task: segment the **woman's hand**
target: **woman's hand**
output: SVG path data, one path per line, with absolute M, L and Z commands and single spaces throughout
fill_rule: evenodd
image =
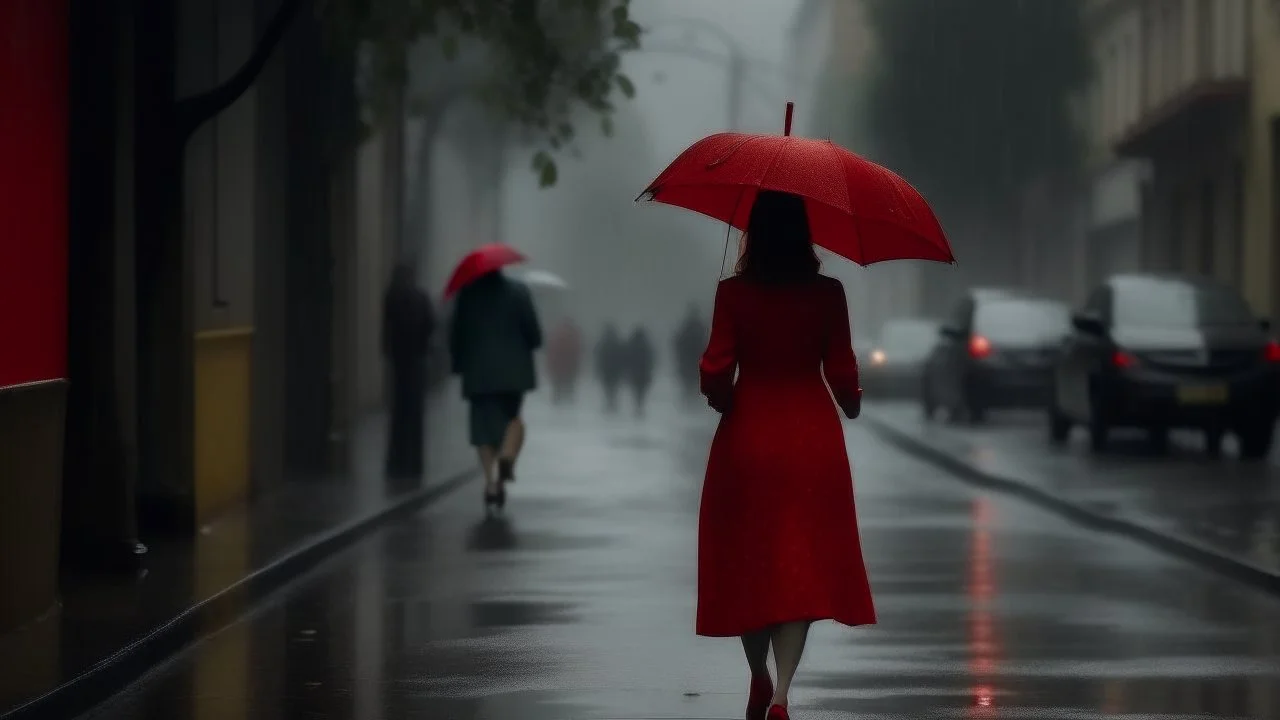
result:
M 858 392 L 849 394 L 841 393 L 837 400 L 839 407 L 848 419 L 856 419 L 860 416 L 862 395 L 860 389 Z
M 847 418 L 851 420 L 860 417 L 861 405 L 860 399 L 851 403 L 842 405 L 842 410 Z

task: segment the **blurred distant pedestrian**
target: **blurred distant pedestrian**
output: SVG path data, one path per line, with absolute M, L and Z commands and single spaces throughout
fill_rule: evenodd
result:
M 463 393 L 470 403 L 470 441 L 477 450 L 485 481 L 484 499 L 487 510 L 505 506 L 506 484 L 515 480 L 514 466 L 524 441 L 525 427 L 520 415 L 524 394 L 535 389 L 537 384 L 533 353 L 543 344 L 542 331 L 529 289 L 524 284 L 509 278 L 500 270 L 494 270 L 464 286 L 458 293 L 450 335 L 450 348 L 453 372 L 461 376 Z
M 424 469 L 424 423 L 427 368 L 431 337 L 435 328 L 435 317 L 430 298 L 416 285 L 414 269 L 409 263 L 402 263 L 394 269 L 391 282 L 384 298 L 381 340 L 383 354 L 388 364 L 390 383 L 390 412 L 385 471 L 389 478 L 408 479 L 421 477 Z
M 605 411 L 614 412 L 617 408 L 617 392 L 625 374 L 625 348 L 619 332 L 615 324 L 611 322 L 606 324 L 601 337 L 596 346 L 595 355 L 597 374 L 605 393 Z
M 558 404 L 572 399 L 581 363 L 581 334 L 576 324 L 570 318 L 564 318 L 553 331 L 548 343 L 547 354 L 547 364 L 553 391 L 553 401 Z
M 639 417 L 644 415 L 646 399 L 652 384 L 656 357 L 653 345 L 646 330 L 641 326 L 637 326 L 626 344 L 626 362 L 627 378 L 633 391 L 635 406 L 635 413 Z
M 832 400 L 849 419 L 860 415 L 861 393 L 844 289 L 838 280 L 820 275 L 803 200 L 795 195 L 761 191 L 750 212 L 744 253 L 735 276 L 718 284 L 710 340 L 700 364 L 701 387 L 711 406 L 722 414 L 710 451 L 702 495 L 699 524 L 697 633 L 704 636 L 741 638 L 751 676 L 747 718 L 785 719 L 788 694 L 812 622 L 829 619 L 853 627 L 877 622 L 860 545 L 851 475 L 843 430 Z M 771 646 L 778 674 L 776 688 L 768 673 L 767 656 Z
M 690 304 L 686 317 L 674 338 L 674 357 L 678 379 L 681 385 L 683 397 L 687 401 L 697 397 L 698 383 L 698 362 L 708 340 L 708 331 L 696 304 Z

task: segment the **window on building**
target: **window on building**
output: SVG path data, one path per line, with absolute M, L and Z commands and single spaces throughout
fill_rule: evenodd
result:
M 1271 211 L 1271 247 L 1280 247 L 1280 117 L 1272 117 L 1270 128 L 1270 165 L 1272 181 L 1271 186 L 1272 201 L 1270 205 Z M 1268 284 L 1271 289 L 1271 297 L 1266 298 L 1270 305 L 1269 316 L 1274 320 L 1280 319 L 1276 312 L 1280 307 L 1280 294 L 1276 293 L 1280 285 L 1280 273 L 1276 272 L 1274 263 L 1280 260 L 1273 260 L 1273 269 L 1270 275 L 1273 281 Z
M 1216 220 L 1215 185 L 1211 178 L 1206 178 L 1201 182 L 1199 208 L 1199 241 L 1197 250 L 1198 260 L 1198 272 L 1209 277 L 1213 276 L 1215 268 L 1214 256 L 1215 252 L 1215 230 Z
M 1163 32 L 1163 17 L 1158 8 L 1143 6 L 1144 35 L 1146 39 L 1143 63 L 1145 78 L 1142 107 L 1144 111 L 1153 107 L 1158 103 L 1162 93 L 1162 48 L 1164 43 Z
M 1169 204 L 1165 209 L 1165 213 L 1168 218 L 1167 268 L 1175 272 L 1183 269 L 1185 265 L 1184 239 L 1186 234 L 1183 224 L 1183 194 L 1179 189 L 1175 188 L 1169 191 Z
M 1230 284 L 1241 287 L 1244 279 L 1241 270 L 1243 266 L 1245 208 L 1244 204 L 1245 182 L 1244 162 L 1238 158 L 1233 162 L 1230 187 L 1231 191 L 1229 227 L 1230 256 L 1231 262 L 1223 279 Z
M 1119 74 L 1120 66 L 1118 49 L 1114 43 L 1109 43 L 1104 67 L 1102 69 L 1104 87 L 1106 92 L 1104 104 L 1105 112 L 1105 129 L 1106 137 L 1115 137 L 1119 132 L 1121 124 L 1120 120 L 1121 92 L 1119 80 Z
M 1207 79 L 1213 76 L 1213 68 L 1214 38 L 1216 32 L 1215 13 L 1216 0 L 1198 0 L 1195 10 L 1197 26 L 1196 49 L 1194 75 L 1196 79 Z
M 1182 83 L 1182 25 L 1179 3 L 1172 0 L 1166 0 L 1163 4 L 1162 11 L 1164 16 L 1162 46 L 1163 44 L 1163 78 L 1161 100 L 1166 100 L 1174 94 Z

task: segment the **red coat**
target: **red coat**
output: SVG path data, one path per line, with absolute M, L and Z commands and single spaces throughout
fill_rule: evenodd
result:
M 831 393 L 843 407 L 859 401 L 858 370 L 851 343 L 848 309 L 842 284 L 823 275 L 816 282 L 802 286 L 767 287 L 736 277 L 722 281 L 717 289 L 710 341 L 700 363 L 702 391 L 712 406 L 723 413 L 710 452 L 700 508 L 697 633 L 706 636 L 739 636 L 779 622 L 832 619 L 850 626 L 875 623 L 876 617 L 860 547 L 851 476 L 841 419 Z

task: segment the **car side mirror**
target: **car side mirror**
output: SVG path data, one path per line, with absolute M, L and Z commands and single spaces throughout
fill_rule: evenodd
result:
M 964 332 L 958 327 L 947 325 L 939 327 L 939 333 L 941 337 L 952 339 L 960 339 Z
M 1072 317 L 1072 325 L 1080 332 L 1092 335 L 1100 336 L 1106 334 L 1106 328 L 1102 320 L 1095 316 L 1084 314 L 1077 314 Z

